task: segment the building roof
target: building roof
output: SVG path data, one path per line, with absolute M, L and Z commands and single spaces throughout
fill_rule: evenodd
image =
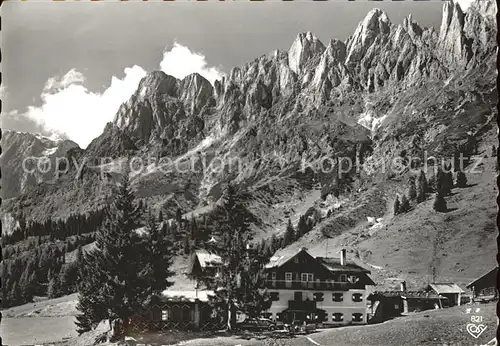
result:
M 274 254 L 270 259 L 268 263 L 263 267 L 267 269 L 272 268 L 276 268 L 281 266 L 286 263 L 297 255 L 303 251 L 310 255 L 306 250 L 305 248 L 302 248 L 294 252 L 279 251 Z
M 464 293 L 466 292 L 457 285 L 458 284 L 452 283 L 433 283 L 429 284 L 429 286 L 432 290 L 441 295 L 442 294 L 449 294 Z
M 346 263 L 342 266 L 340 262 L 340 258 L 322 257 L 315 257 L 319 262 L 329 270 L 333 272 L 338 272 L 347 271 L 354 272 L 371 273 L 368 269 L 362 267 L 354 262 L 350 260 L 346 260 Z
M 404 299 L 448 299 L 441 295 L 432 292 L 418 291 L 375 291 L 368 296 L 370 297 L 386 297 L 384 298 L 400 297 Z
M 209 253 L 208 251 L 202 249 L 200 250 L 196 250 L 194 251 L 195 255 L 198 259 L 200 265 L 203 269 L 207 267 L 210 267 L 222 265 L 223 262 L 221 257 L 218 255 L 213 253 Z
M 498 266 L 497 266 L 486 273 L 477 278 L 473 281 L 471 283 L 467 284 L 466 288 L 470 289 L 471 288 L 480 280 L 487 276 L 492 275 L 497 275 L 498 271 Z
M 208 302 L 210 296 L 214 294 L 213 291 L 205 290 L 186 290 L 180 291 L 164 290 L 161 295 L 163 299 L 167 301 L 184 302 L 193 302 L 198 299 L 200 301 L 204 302 Z
M 286 263 L 300 253 L 304 251 L 305 252 L 314 259 L 325 268 L 331 272 L 342 272 L 346 271 L 351 272 L 370 273 L 370 271 L 351 260 L 346 260 L 346 263 L 343 265 L 340 264 L 340 258 L 326 257 L 314 257 L 308 252 L 306 248 L 302 248 L 294 252 L 285 252 L 288 250 L 282 251 L 278 251 L 270 260 L 265 266 L 266 269 L 280 267 Z

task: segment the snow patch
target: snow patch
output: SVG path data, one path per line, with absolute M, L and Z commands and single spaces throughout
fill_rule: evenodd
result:
M 53 147 L 51 148 L 45 149 L 41 154 L 41 155 L 46 156 L 50 156 L 52 155 L 57 151 L 58 147 Z
M 377 130 L 381 125 L 384 120 L 386 119 L 387 115 L 387 114 L 384 115 L 380 117 L 375 117 L 375 112 L 371 110 L 368 110 L 363 113 L 362 113 L 358 119 L 358 124 L 368 129 L 373 132 Z

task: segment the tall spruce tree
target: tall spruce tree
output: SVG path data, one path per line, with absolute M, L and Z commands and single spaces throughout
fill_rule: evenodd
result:
M 464 172 L 463 171 L 459 171 L 458 173 L 457 171 L 456 186 L 462 188 L 463 188 L 467 186 L 467 178 Z
M 417 198 L 417 193 L 415 181 L 415 179 L 413 176 L 409 178 L 409 186 L 408 193 L 409 199 L 413 201 L 414 200 Z
M 60 279 L 58 275 L 54 275 L 50 281 L 48 285 L 47 294 L 49 298 L 56 298 L 61 296 L 62 294 L 62 289 Z
M 420 203 L 424 201 L 425 199 L 429 189 L 427 180 L 424 172 L 421 169 L 418 180 L 417 193 L 417 202 Z
M 406 195 L 403 195 L 401 200 L 400 211 L 401 213 L 405 213 L 409 211 L 410 209 L 410 203 Z
M 302 214 L 299 218 L 299 221 L 297 227 L 297 231 L 298 237 L 300 237 L 304 235 L 309 231 L 307 223 L 303 215 Z
M 394 204 L 393 211 L 394 209 L 394 215 L 396 215 L 400 214 L 400 205 L 399 196 L 396 196 L 396 198 Z
M 433 204 L 433 208 L 435 211 L 442 212 L 446 212 L 447 210 L 447 205 L 443 195 L 441 195 L 438 193 L 436 193 L 435 199 Z
M 295 240 L 295 231 L 290 219 L 288 219 L 288 222 L 284 237 L 284 246 L 286 246 L 292 244 Z
M 453 187 L 454 185 L 453 177 L 453 173 L 450 171 L 449 171 L 445 173 L 444 180 L 444 189 L 445 195 L 450 195 Z
M 148 292 L 145 301 L 146 306 L 152 303 L 154 298 L 158 296 L 162 291 L 174 284 L 170 279 L 175 273 L 170 270 L 174 256 L 173 249 L 173 245 L 168 235 L 164 231 L 162 225 L 156 221 L 150 210 L 147 221 L 145 239 L 147 243 L 147 247 L 148 251 L 145 252 L 144 262 L 145 266 L 139 274 L 142 277 L 148 282 L 147 287 Z
M 435 187 L 436 193 L 442 196 L 445 196 L 447 193 L 447 188 L 445 180 L 446 180 L 445 173 L 440 169 L 439 168 L 436 174 L 435 185 Z
M 214 224 L 222 235 L 222 243 L 216 252 L 221 256 L 224 266 L 220 275 L 212 278 L 204 278 L 208 287 L 214 289 L 215 295 L 212 304 L 225 304 L 227 312 L 227 329 L 233 329 L 236 315 L 236 306 L 245 313 L 255 315 L 257 311 L 261 311 L 267 308 L 266 292 L 263 288 L 263 283 L 260 270 L 253 266 L 253 259 L 249 255 L 249 247 L 247 247 L 251 239 L 249 224 L 249 214 L 246 208 L 238 197 L 234 188 L 230 184 L 225 190 L 213 215 Z
M 77 318 L 78 331 L 81 332 L 94 327 L 103 319 L 108 319 L 110 326 L 114 325 L 113 321 L 119 320 L 124 332 L 127 332 L 131 317 L 143 311 L 151 301 L 153 295 L 157 294 L 168 286 L 169 270 L 163 270 L 164 266 L 159 264 L 154 258 L 161 255 L 157 245 L 159 241 L 158 228 L 150 225 L 147 234 L 138 234 L 137 230 L 143 223 L 143 207 L 137 203 L 130 187 L 128 174 L 125 174 L 102 226 L 96 237 L 96 248 L 83 256 L 83 265 L 81 269 L 81 274 L 85 279 L 79 286 L 79 301 L 77 307 L 81 313 Z

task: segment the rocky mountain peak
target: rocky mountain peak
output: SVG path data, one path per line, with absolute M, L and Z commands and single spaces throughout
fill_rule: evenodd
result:
M 173 96 L 176 94 L 178 81 L 175 77 L 168 75 L 162 71 L 154 71 L 147 74 L 140 82 L 136 93 L 139 99 L 144 99 L 149 96 L 156 95 L 166 95 Z
M 337 39 L 334 39 L 330 40 L 328 45 L 324 54 L 329 56 L 334 60 L 340 62 L 344 62 L 346 58 L 346 47 L 345 43 Z
M 391 23 L 386 13 L 380 9 L 377 8 L 370 11 L 365 17 L 363 21 L 359 24 L 354 33 L 347 41 L 347 56 L 346 60 L 347 64 L 354 63 L 360 60 L 367 50 L 375 41 L 380 36 L 386 36 L 390 33 Z
M 481 61 L 484 55 L 489 55 L 492 48 L 495 49 L 492 40 L 496 34 L 495 29 L 496 2 L 489 0 L 477 0 L 470 5 L 466 12 L 463 11 L 458 3 L 450 2 L 446 2 L 443 6 L 443 13 L 438 42 L 440 55 L 441 58 L 450 69 L 463 68 L 476 64 Z
M 318 57 L 324 52 L 326 48 L 320 40 L 314 35 L 310 32 L 305 33 L 300 33 L 295 40 L 292 45 L 288 52 L 288 61 L 290 69 L 297 74 L 302 74 L 304 68 L 313 58 Z
M 193 114 L 198 112 L 206 105 L 208 101 L 212 99 L 213 93 L 214 91 L 212 86 L 209 81 L 196 72 L 185 77 L 180 83 L 178 96 L 184 103 L 189 108 L 189 112 Z

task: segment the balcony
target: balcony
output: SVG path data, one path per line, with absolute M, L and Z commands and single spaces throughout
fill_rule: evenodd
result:
M 346 282 L 319 281 L 300 281 L 294 280 L 290 281 L 284 280 L 275 280 L 269 279 L 265 282 L 267 288 L 280 289 L 289 289 L 312 290 L 318 290 L 341 291 L 346 291 L 350 289 L 364 289 L 364 286 L 357 283 L 354 284 Z

